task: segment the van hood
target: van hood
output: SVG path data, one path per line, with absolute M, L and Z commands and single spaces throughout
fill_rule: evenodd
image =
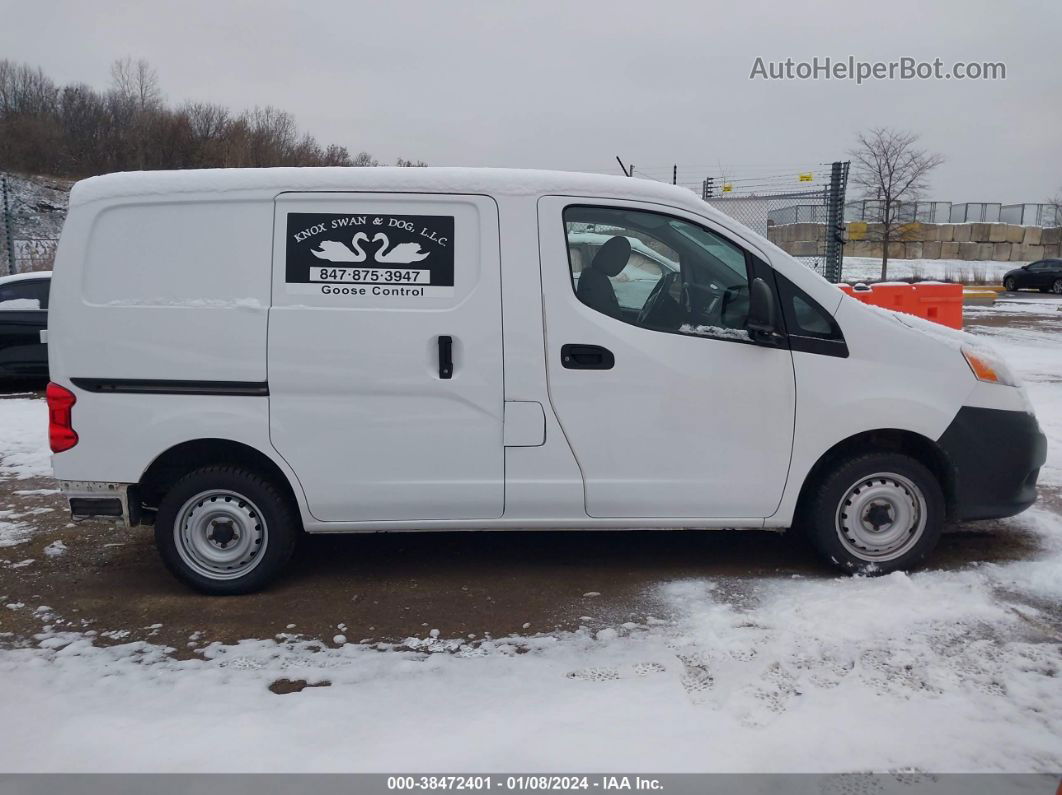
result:
M 965 331 L 955 329 L 906 313 L 892 310 L 865 303 L 842 292 L 842 302 L 850 301 L 867 311 L 904 327 L 918 332 L 942 344 L 957 350 L 964 346 L 989 350 L 993 350 L 983 339 Z
M 849 300 L 854 301 L 866 310 L 875 313 L 881 317 L 886 317 L 905 328 L 917 333 L 925 339 L 954 350 L 957 355 L 962 355 L 962 350 L 965 349 L 991 361 L 996 362 L 1006 370 L 1014 385 L 1024 394 L 1022 381 L 1007 364 L 1004 356 L 992 345 L 983 338 L 962 330 L 953 329 L 935 322 L 906 313 L 890 310 L 864 303 L 846 295 Z

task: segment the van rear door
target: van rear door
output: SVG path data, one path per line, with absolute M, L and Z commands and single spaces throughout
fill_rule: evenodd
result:
M 320 521 L 363 521 L 496 518 L 502 516 L 504 495 L 502 347 L 498 210 L 489 197 L 352 193 L 288 194 L 276 198 L 272 298 L 267 336 L 271 442 L 296 473 L 304 489 L 311 514 Z

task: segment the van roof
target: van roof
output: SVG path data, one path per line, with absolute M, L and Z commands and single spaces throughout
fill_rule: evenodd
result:
M 606 198 L 630 198 L 684 205 L 695 204 L 702 213 L 706 206 L 691 190 L 645 179 L 575 172 L 519 169 L 425 167 L 315 167 L 310 168 L 220 169 L 126 172 L 98 176 L 77 182 L 71 193 L 70 208 L 104 199 L 161 197 L 185 193 L 256 193 L 266 195 L 289 191 L 388 191 L 530 196 L 557 194 L 587 195 Z

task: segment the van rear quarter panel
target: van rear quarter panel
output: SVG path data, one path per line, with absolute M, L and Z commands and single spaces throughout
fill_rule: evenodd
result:
M 64 244 L 56 278 L 62 287 L 55 326 L 61 339 L 58 369 L 68 377 L 261 381 L 266 377 L 265 335 L 269 301 L 273 211 L 269 201 L 221 201 L 192 196 L 181 200 L 108 205 L 95 210 L 81 241 L 71 241 L 72 253 Z
M 64 228 L 53 277 L 49 339 L 52 380 L 70 387 L 70 378 L 266 381 L 266 333 L 270 294 L 272 235 L 272 196 L 219 198 L 216 193 L 92 202 L 74 206 Z M 152 460 L 170 446 L 190 438 L 216 437 L 244 441 L 268 454 L 268 406 L 265 398 L 96 394 L 75 388 L 74 426 L 81 439 L 75 448 L 52 458 L 57 478 L 135 482 Z

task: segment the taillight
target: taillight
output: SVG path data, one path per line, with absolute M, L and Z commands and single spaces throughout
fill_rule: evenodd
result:
M 46 399 L 49 411 L 49 438 L 51 450 L 56 453 L 70 449 L 78 443 L 78 436 L 72 426 L 72 407 L 76 402 L 76 395 L 66 388 L 54 383 L 49 383 L 46 390 Z

